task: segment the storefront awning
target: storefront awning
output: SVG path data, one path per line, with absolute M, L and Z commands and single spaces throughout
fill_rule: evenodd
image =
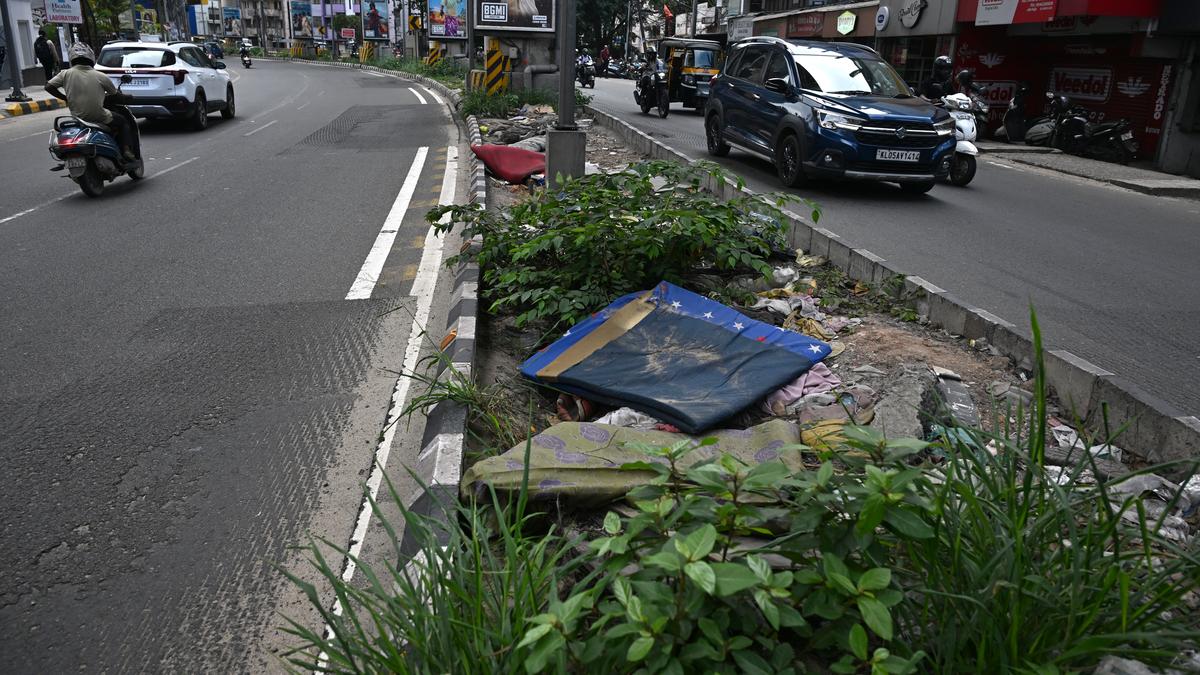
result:
M 1139 18 L 1153 18 L 1159 16 L 1161 9 L 1161 0 L 959 0 L 956 19 L 960 22 L 982 25 L 1003 25 L 1025 23 L 1040 23 L 1059 18 L 1077 16 L 1105 16 Z
M 868 1 L 845 4 L 841 4 L 797 10 L 760 15 L 753 18 L 754 22 L 770 20 L 805 14 L 835 12 L 840 13 L 845 11 L 869 7 L 878 6 L 879 0 L 870 0 Z

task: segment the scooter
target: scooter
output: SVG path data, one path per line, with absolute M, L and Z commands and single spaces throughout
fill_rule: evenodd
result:
M 251 68 L 252 62 L 249 53 L 241 53 L 241 60 L 243 67 L 248 69 Z
M 997 139 L 1012 143 L 1024 141 L 1027 129 L 1025 108 L 1029 87 L 1027 83 L 1022 82 L 1017 87 L 1003 116 L 1001 128 L 995 134 Z
M 135 118 L 126 106 L 116 103 L 113 96 L 108 96 L 104 106 L 114 115 L 121 115 L 128 123 L 130 138 L 126 140 L 135 156 L 135 160 L 125 160 L 111 129 L 105 125 L 86 122 L 73 116 L 60 116 L 55 118 L 53 131 L 49 140 L 49 153 L 61 162 L 50 171 L 67 170 L 70 178 L 77 183 L 83 192 L 90 197 L 99 197 L 103 191 L 105 181 L 112 181 L 126 173 L 133 181 L 144 177 L 144 166 L 140 145 L 140 133 Z M 128 73 L 120 77 L 121 84 L 117 89 L 133 80 Z
M 635 86 L 634 93 L 635 102 L 639 105 L 643 114 L 649 114 L 650 109 L 657 106 L 659 118 L 667 118 L 669 111 L 669 97 L 666 84 L 666 76 L 665 65 L 661 59 L 656 59 L 653 64 L 647 63 L 644 68 Z
M 948 178 L 951 184 L 962 187 L 970 183 L 976 174 L 979 151 L 974 142 L 978 136 L 977 116 L 979 99 L 973 99 L 965 94 L 957 93 L 944 96 L 941 100 L 955 121 L 956 146 Z
M 584 55 L 579 57 L 576 64 L 576 70 L 577 78 L 581 86 L 595 88 L 596 70 L 592 57 Z

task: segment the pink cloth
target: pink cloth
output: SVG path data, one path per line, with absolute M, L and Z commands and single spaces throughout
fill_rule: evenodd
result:
M 841 384 L 841 380 L 823 362 L 818 362 L 790 384 L 784 386 L 766 398 L 761 405 L 763 410 L 769 414 L 780 415 L 784 414 L 786 406 L 809 394 L 828 392 Z

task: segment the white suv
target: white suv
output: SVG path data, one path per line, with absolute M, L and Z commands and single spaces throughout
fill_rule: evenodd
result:
M 129 74 L 133 80 L 122 87 L 122 91 L 135 99 L 127 106 L 136 117 L 186 119 L 197 131 L 207 128 L 209 112 L 219 111 L 225 119 L 234 118 L 235 100 L 233 87 L 224 63 L 211 59 L 198 45 L 188 42 L 157 43 L 151 42 L 112 42 L 103 47 L 97 59 L 97 70 L 107 73 L 117 85 L 122 74 Z

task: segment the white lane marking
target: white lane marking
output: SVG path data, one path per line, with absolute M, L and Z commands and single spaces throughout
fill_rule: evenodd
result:
M 6 217 L 0 220 L 0 224 L 6 223 L 50 205 L 61 201 L 69 197 L 76 195 L 77 191 L 73 191 Z M 144 180 L 148 180 L 163 175 L 199 159 L 199 157 L 194 157 L 190 159 L 151 175 Z
M 239 80 L 241 79 L 241 74 L 236 72 L 230 74 L 231 79 L 231 83 L 235 83 Z
M 243 135 L 247 137 L 257 133 L 277 123 L 279 120 L 273 120 L 255 129 L 244 134 Z
M 362 71 L 369 75 L 377 77 L 385 77 L 384 75 L 377 73 L 373 71 Z
M 40 131 L 25 135 L 7 139 L 6 138 L 5 142 L 9 142 L 21 140 L 30 138 L 41 135 L 47 135 L 51 132 L 48 128 Z
M 421 89 L 425 91 L 438 105 L 442 105 L 443 103 L 442 99 L 435 93 L 433 91 L 422 85 Z
M 297 111 L 301 110 L 311 104 L 311 101 L 307 101 L 296 109 Z
M 422 97 L 420 93 L 418 93 L 414 87 L 408 87 L 409 91 L 413 93 L 418 99 L 422 105 L 426 104 L 426 100 Z
M 374 289 L 415 191 L 428 151 L 428 147 L 423 146 L 418 149 L 409 172 L 374 243 L 354 281 L 345 299 L 349 300 L 369 298 Z
M 393 442 L 400 412 L 404 410 L 412 380 L 403 373 L 413 373 L 418 366 L 423 337 L 423 331 L 429 320 L 437 279 L 443 256 L 443 240 L 432 225 L 427 232 L 417 274 L 409 295 L 416 297 L 416 306 L 400 372 L 391 399 L 391 405 L 382 439 L 377 447 L 371 472 L 366 483 L 367 492 L 362 501 L 348 550 L 345 568 L 340 578 L 349 584 L 353 579 L 366 537 L 373 510 L 371 504 L 377 497 Z M 451 146 L 447 148 L 447 158 L 439 202 L 443 205 L 454 204 L 457 173 L 458 148 Z M 319 654 L 317 673 L 324 672 L 328 659 L 327 653 Z M 339 598 L 332 607 L 332 615 L 340 617 L 344 610 Z M 332 637 L 332 628 L 325 625 L 325 639 Z M 450 219 L 448 214 L 443 216 L 442 223 Z

